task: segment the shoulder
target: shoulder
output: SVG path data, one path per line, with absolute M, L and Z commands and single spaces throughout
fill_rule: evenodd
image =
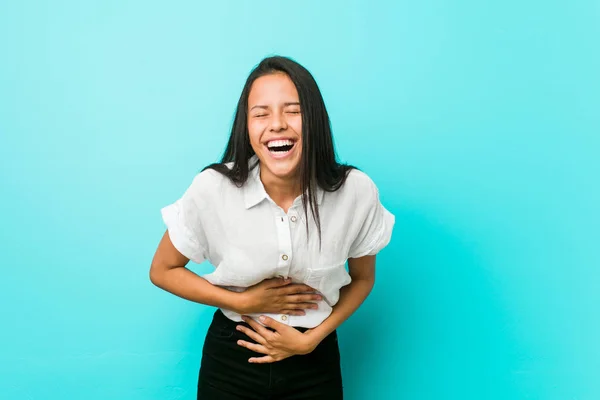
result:
M 201 189 L 205 190 L 217 187 L 222 185 L 225 180 L 227 180 L 227 177 L 215 170 L 211 168 L 207 168 L 202 171 L 196 174 L 192 182 L 192 187 L 199 190 Z
M 335 204 L 337 209 L 342 204 L 348 207 L 357 212 L 370 208 L 379 201 L 379 191 L 373 179 L 366 173 L 360 170 L 353 168 L 347 172 L 346 178 L 342 186 L 336 191 L 325 194 L 330 199 L 329 204 Z
M 346 187 L 346 191 L 350 192 L 358 198 L 365 198 L 378 197 L 378 190 L 377 186 L 371 177 L 366 173 L 360 170 L 354 168 L 349 171 L 345 182 L 343 187 Z
M 198 206 L 202 205 L 205 207 L 213 203 L 223 196 L 223 191 L 227 190 L 229 179 L 221 173 L 211 168 L 206 168 L 194 176 L 186 194 L 191 197 Z

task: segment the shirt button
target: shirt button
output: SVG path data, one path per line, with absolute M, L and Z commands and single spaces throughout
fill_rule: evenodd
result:
M 282 254 L 282 258 L 285 262 L 286 261 L 288 260 L 288 256 L 284 254 L 283 256 Z
M 289 219 L 293 222 L 296 222 L 297 221 L 297 217 L 295 216 L 293 216 Z
M 287 320 L 287 316 L 286 315 L 282 315 L 281 318 L 282 321 L 286 321 Z

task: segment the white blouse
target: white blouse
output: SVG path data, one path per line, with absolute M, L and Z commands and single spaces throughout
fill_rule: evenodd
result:
M 267 194 L 260 179 L 260 168 L 255 155 L 249 161 L 250 166 L 257 165 L 250 172 L 247 181 L 240 189 L 223 175 L 211 169 L 199 173 L 180 199 L 160 210 L 171 240 L 176 249 L 192 261 L 199 264 L 207 260 L 215 267 L 214 272 L 202 276 L 211 283 L 238 292 L 265 279 L 276 277 L 291 277 L 293 283 L 304 283 L 317 290 L 323 297 L 316 310 L 305 310 L 306 316 L 293 316 L 278 314 L 265 314 L 283 323 L 298 327 L 315 328 L 331 314 L 333 306 L 338 302 L 340 289 L 352 281 L 345 267 L 347 259 L 376 254 L 389 243 L 396 218 L 380 203 L 378 189 L 372 180 L 362 171 L 351 170 L 343 186 L 335 192 L 327 192 L 318 187 L 316 194 L 321 223 L 322 246 L 320 251 L 316 224 L 309 209 L 309 234 L 307 238 L 304 211 L 300 195 L 286 213 Z M 241 321 L 241 316 L 229 310 L 222 310 L 225 315 L 235 321 Z M 261 314 L 249 315 L 255 318 Z

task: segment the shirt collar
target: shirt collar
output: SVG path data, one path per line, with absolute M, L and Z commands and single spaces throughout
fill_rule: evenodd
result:
M 256 155 L 254 155 L 248 160 L 249 172 L 248 179 L 243 186 L 244 198 L 246 209 L 249 209 L 260 203 L 264 200 L 268 198 L 268 196 L 260 179 L 260 164 Z M 317 185 L 317 190 L 316 194 L 317 204 L 321 206 L 324 196 L 324 191 L 321 187 Z M 302 200 L 296 199 L 297 202 Z

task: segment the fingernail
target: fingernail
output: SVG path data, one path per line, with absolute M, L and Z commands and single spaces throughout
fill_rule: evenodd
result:
M 263 322 L 266 320 L 266 317 L 264 316 L 260 316 L 259 319 L 262 323 Z
M 237 327 L 236 325 L 236 330 L 241 331 L 241 327 L 238 325 Z

